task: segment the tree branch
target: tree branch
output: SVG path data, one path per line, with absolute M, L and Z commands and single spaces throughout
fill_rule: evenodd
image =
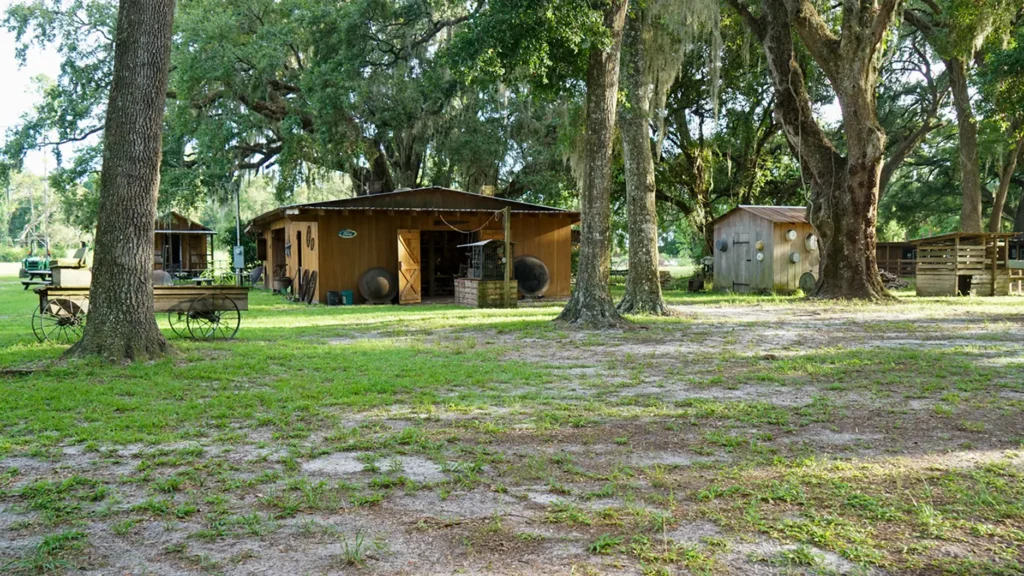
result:
M 742 4 L 740 0 L 725 0 L 741 17 L 749 29 L 759 40 L 763 40 L 764 31 L 763 30 L 763 24 L 760 18 L 754 16 L 746 5 Z
M 876 46 L 879 45 L 888 27 L 892 20 L 893 14 L 900 0 L 883 0 L 878 12 L 875 16 L 872 26 L 871 37 L 872 41 Z
M 54 141 L 43 141 L 38 144 L 41 146 L 59 146 L 70 143 L 84 141 L 93 135 L 101 132 L 104 130 L 104 126 L 100 125 L 78 135 L 65 138 Z
M 786 0 L 786 4 L 792 25 L 797 31 L 801 39 L 814 59 L 822 68 L 827 75 L 832 78 L 839 74 L 841 66 L 839 62 L 841 51 L 841 41 L 831 31 L 828 26 L 809 0 Z
M 933 122 L 934 117 L 930 116 L 918 128 L 897 144 L 883 165 L 880 178 L 879 189 L 879 201 L 884 196 L 889 182 L 898 168 L 929 133 L 948 124 L 943 121 Z
M 686 203 L 683 199 L 668 195 L 660 190 L 656 190 L 656 200 L 669 204 L 679 210 L 684 216 L 689 217 L 693 212 L 693 208 Z

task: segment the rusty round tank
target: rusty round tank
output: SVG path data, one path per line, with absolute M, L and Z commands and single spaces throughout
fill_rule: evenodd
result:
M 517 282 L 519 292 L 526 296 L 535 298 L 543 296 L 550 284 L 550 275 L 547 267 L 542 261 L 535 257 L 527 255 L 523 255 L 515 258 L 513 265 L 515 278 Z
M 397 294 L 398 288 L 398 283 L 397 278 L 394 273 L 387 269 L 382 267 L 376 267 L 367 270 L 362 274 L 358 282 L 359 291 L 365 300 L 374 304 L 382 304 L 391 302 Z

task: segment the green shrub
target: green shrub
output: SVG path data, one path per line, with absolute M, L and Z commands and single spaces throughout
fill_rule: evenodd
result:
M 2 244 L 0 244 L 0 262 L 19 262 L 27 256 L 28 250 L 24 247 Z

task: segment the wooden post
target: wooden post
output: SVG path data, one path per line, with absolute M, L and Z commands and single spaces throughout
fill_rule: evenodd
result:
M 992 287 L 992 292 L 991 296 L 997 296 L 996 290 L 997 286 L 997 270 L 999 259 L 999 253 L 998 244 L 999 240 L 997 236 L 992 236 L 992 277 L 991 281 Z
M 954 239 L 953 266 L 954 289 L 953 294 L 955 296 L 961 296 L 960 288 L 958 271 L 959 269 L 959 259 L 960 237 L 958 234 Z
M 428 245 L 428 263 L 427 267 L 428 281 L 428 295 L 432 297 L 435 296 L 435 274 L 436 272 L 434 268 L 435 259 L 434 234 L 427 235 Z
M 504 237 L 504 254 L 505 258 L 504 275 L 504 282 L 503 286 L 504 290 L 503 301 L 506 308 L 510 307 L 509 294 L 511 271 L 512 262 L 511 255 L 510 222 L 511 212 L 511 208 L 507 206 L 503 211 Z

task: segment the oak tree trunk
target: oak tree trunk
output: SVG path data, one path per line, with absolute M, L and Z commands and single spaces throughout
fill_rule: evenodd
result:
M 72 356 L 99 355 L 113 362 L 157 357 L 167 353 L 168 344 L 155 322 L 152 280 L 154 253 L 154 234 L 161 154 L 162 123 L 167 89 L 169 58 L 175 0 L 120 0 L 114 59 L 114 71 L 106 117 L 97 229 L 88 321 L 82 339 L 67 352 Z
M 740 11 L 761 41 L 767 57 L 777 99 L 776 113 L 790 146 L 800 163 L 803 176 L 811 191 L 809 218 L 819 237 L 820 265 L 815 297 L 880 299 L 888 297 L 877 270 L 875 233 L 879 187 L 886 136 L 878 122 L 874 94 L 877 72 L 871 35 L 868 30 L 858 30 L 864 23 L 844 23 L 844 36 L 841 40 L 821 33 L 821 27 L 801 20 L 808 17 L 809 6 L 789 1 L 795 12 L 789 13 L 786 0 L 763 0 L 763 14 L 759 19 Z M 796 20 L 801 24 L 797 29 L 828 77 L 842 108 L 848 153 L 844 158 L 815 121 L 803 72 L 797 61 L 791 26 Z
M 989 228 L 989 232 L 996 233 L 1001 232 L 1003 212 L 1011 181 L 1020 157 L 1024 155 L 1024 138 L 1020 138 L 1009 151 L 1007 160 L 1000 173 L 1000 178 L 997 192 L 995 196 L 992 212 L 990 216 Z
M 959 147 L 959 161 L 962 197 L 961 232 L 982 232 L 982 201 L 978 143 L 978 129 L 970 98 L 965 61 L 959 57 L 945 61 L 949 73 L 954 106 L 957 118 Z
M 592 48 L 589 55 L 587 78 L 586 112 L 584 146 L 584 162 L 581 195 L 581 241 L 576 284 L 568 302 L 557 319 L 571 325 L 589 328 L 602 328 L 618 326 L 623 322 L 615 308 L 609 289 L 611 254 L 610 198 L 612 150 L 619 76 L 619 58 L 628 0 L 610 0 L 604 15 L 604 23 L 611 35 L 611 44 L 605 49 Z
M 1022 190 L 1022 194 L 1018 201 L 1016 213 L 1014 220 L 1013 232 L 1020 232 L 1024 233 L 1024 190 Z
M 662 315 L 668 314 L 668 310 L 662 296 L 659 275 L 659 258 L 657 238 L 656 189 L 653 156 L 651 148 L 650 117 L 651 86 L 646 80 L 646 56 L 644 47 L 642 15 L 637 14 L 626 22 L 624 34 L 622 79 L 625 85 L 625 105 L 620 112 L 619 123 L 623 147 L 626 183 L 629 263 L 624 296 L 618 305 L 619 313 Z

